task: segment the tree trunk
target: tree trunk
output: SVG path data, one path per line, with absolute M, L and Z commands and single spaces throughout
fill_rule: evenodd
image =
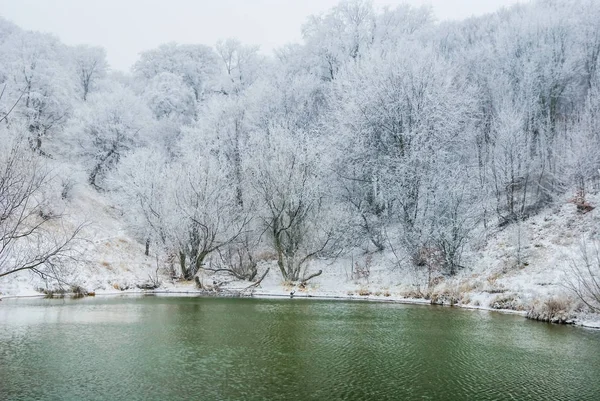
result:
M 181 251 L 179 253 L 179 259 L 182 275 L 187 281 L 188 274 L 188 270 L 186 267 L 186 257 L 185 252 Z
M 194 266 L 193 271 L 189 272 L 191 277 L 192 277 L 202 268 L 204 260 L 209 253 L 208 251 L 201 251 L 196 258 Z

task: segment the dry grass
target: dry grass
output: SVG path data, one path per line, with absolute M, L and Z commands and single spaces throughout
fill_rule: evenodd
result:
M 288 292 L 293 290 L 295 286 L 294 283 L 288 280 L 287 280 L 283 282 L 282 285 L 285 291 L 289 291 Z
M 452 306 L 459 303 L 460 299 L 460 294 L 454 291 L 449 290 L 445 290 L 440 292 L 435 291 L 431 293 L 430 299 L 430 303 L 436 305 L 450 305 Z
M 577 307 L 573 299 L 565 297 L 553 297 L 543 301 L 537 300 L 527 312 L 527 318 L 540 321 L 564 324 L 572 323 L 574 313 L 573 312 Z
M 509 310 L 522 311 L 525 309 L 523 304 L 517 294 L 512 293 L 510 294 L 500 294 L 493 298 L 490 302 L 489 307 L 493 309 L 500 309 Z
M 500 272 L 496 272 L 487 277 L 486 282 L 482 282 L 482 287 L 481 291 L 486 292 L 492 294 L 501 294 L 507 291 L 502 283 L 497 282 L 500 277 L 501 277 L 502 273 Z
M 408 290 L 404 290 L 399 294 L 404 298 L 419 299 L 423 298 L 427 299 L 429 298 L 429 294 L 425 294 L 418 289 L 412 289 Z
M 494 285 L 495 284 L 497 280 L 503 274 L 500 272 L 494 272 L 496 273 L 492 273 L 491 275 L 487 277 L 487 281 L 490 285 Z
M 466 293 L 474 291 L 479 289 L 479 287 L 482 287 L 482 283 L 479 281 L 461 281 L 458 286 L 458 291 L 461 293 Z
M 369 290 L 368 288 L 360 288 L 358 292 L 358 295 L 361 296 L 368 296 L 372 294 Z

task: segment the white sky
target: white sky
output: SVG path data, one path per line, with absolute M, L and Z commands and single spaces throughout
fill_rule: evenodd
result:
M 284 44 L 301 40 L 300 29 L 307 16 L 324 12 L 336 5 L 339 0 L 0 0 L 0 15 L 10 20 L 25 29 L 53 33 L 65 43 L 71 45 L 84 43 L 103 46 L 107 51 L 109 62 L 114 69 L 127 70 L 137 59 L 139 53 L 167 42 L 214 44 L 217 40 L 229 37 L 236 37 L 246 44 L 259 44 L 262 50 L 267 52 Z M 519 2 L 519 0 L 372 0 L 376 7 L 389 6 L 393 7 L 402 3 L 432 5 L 436 16 L 439 20 L 458 19 L 486 13 Z

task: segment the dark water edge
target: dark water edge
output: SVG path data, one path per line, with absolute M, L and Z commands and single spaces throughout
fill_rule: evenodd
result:
M 363 400 L 368 399 L 502 400 L 597 400 L 600 393 L 600 332 L 529 321 L 520 316 L 442 307 L 424 307 L 392 303 L 329 301 L 299 299 L 275 300 L 244 298 L 235 299 L 161 296 L 143 297 L 126 296 L 71 299 L 34 299 L 4 300 L 0 304 L 0 399 L 17 400 L 42 399 L 151 399 L 231 399 L 315 399 Z

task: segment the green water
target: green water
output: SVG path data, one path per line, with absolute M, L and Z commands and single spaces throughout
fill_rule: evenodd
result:
M 449 308 L 356 302 L 332 302 L 296 299 L 288 300 L 222 299 L 159 297 L 129 298 L 98 298 L 76 300 L 5 300 L 0 303 L 0 400 L 388 400 L 600 400 L 600 332 L 528 321 L 517 316 Z

